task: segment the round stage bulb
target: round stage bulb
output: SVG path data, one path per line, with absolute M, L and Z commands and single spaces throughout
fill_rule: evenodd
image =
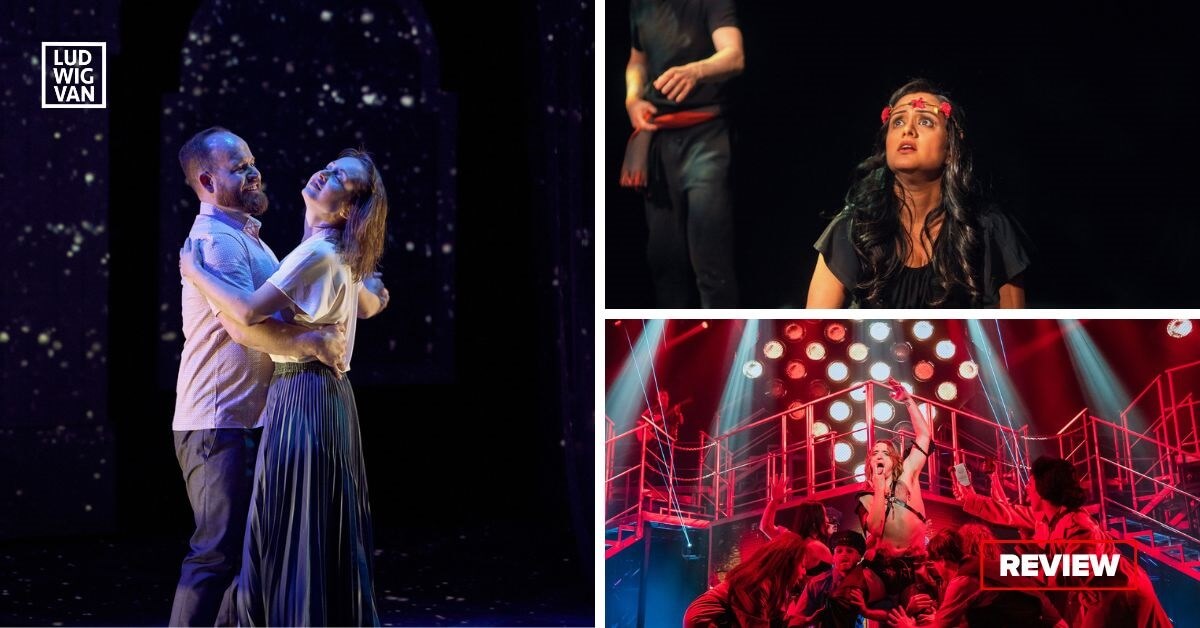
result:
M 855 480 L 859 482 L 866 482 L 865 467 L 865 463 L 860 463 L 854 467 Z
M 787 340 L 795 342 L 803 339 L 805 335 L 805 328 L 799 323 L 795 322 L 791 322 L 786 324 L 783 331 L 784 336 Z
M 895 417 L 895 407 L 890 403 L 881 401 L 876 403 L 874 407 L 874 421 L 881 423 L 888 423 Z
M 868 358 L 869 352 L 868 346 L 860 342 L 855 342 L 848 347 L 848 357 L 857 362 L 863 362 Z
M 892 348 L 892 353 L 897 362 L 906 362 L 911 357 L 912 351 L 912 345 L 907 342 L 896 342 Z
M 768 393 L 772 398 L 779 399 L 783 398 L 786 394 L 786 388 L 783 381 L 778 379 L 772 379 L 769 385 L 769 389 Z
M 850 444 L 843 442 L 835 443 L 834 450 L 834 456 L 836 461 L 840 463 L 846 462 L 852 457 L 853 449 Z
M 853 400 L 857 401 L 862 402 L 866 400 L 866 386 L 859 386 L 850 391 L 849 395 Z
M 847 365 L 844 363 L 839 361 L 835 361 L 830 363 L 827 369 L 827 375 L 830 380 L 836 382 L 840 382 L 844 381 L 848 378 L 849 372 Z
M 923 320 L 915 322 L 912 328 L 913 337 L 923 341 L 928 339 L 932 336 L 934 329 L 932 323 Z
M 978 365 L 973 361 L 968 360 L 961 363 L 958 370 L 959 376 L 964 379 L 973 379 L 977 377 L 979 372 Z
M 820 421 L 814 421 L 812 428 L 812 433 L 813 437 L 819 437 L 824 436 L 830 433 L 830 428 L 828 424 Z
M 792 401 L 787 408 L 791 411 L 789 415 L 791 418 L 799 420 L 804 418 L 805 413 L 803 409 L 805 403 L 801 401 Z
M 877 362 L 870 367 L 870 374 L 872 378 L 878 381 L 884 381 L 890 376 L 891 372 L 890 366 L 883 362 Z
M 788 378 L 793 380 L 805 377 L 806 373 L 806 368 L 802 362 L 798 360 L 790 360 L 785 367 L 785 373 Z
M 831 418 L 836 421 L 841 422 L 849 418 L 852 410 L 849 404 L 843 401 L 835 401 L 829 405 L 829 413 Z
M 743 374 L 748 378 L 753 379 L 760 377 L 763 372 L 763 364 L 756 360 L 750 360 L 745 363 L 742 370 Z
M 937 396 L 944 401 L 951 401 L 955 399 L 958 393 L 957 386 L 951 382 L 942 382 L 937 389 Z
M 853 424 L 851 430 L 851 435 L 854 440 L 864 443 L 867 441 L 867 427 L 865 422 L 860 421 Z
M 929 361 L 923 360 L 915 363 L 913 370 L 914 378 L 922 382 L 927 381 L 933 377 L 935 370 L 933 363 Z
M 784 354 L 784 347 L 783 343 L 777 340 L 771 340 L 764 344 L 763 350 L 764 356 L 770 359 L 778 359 Z
M 844 324 L 835 322 L 827 325 L 825 329 L 825 335 L 828 340 L 835 343 L 840 343 L 846 338 L 846 328 Z
M 937 357 L 943 360 L 948 360 L 954 356 L 956 352 L 955 344 L 949 340 L 942 340 L 937 343 L 935 347 L 935 353 Z
M 922 414 L 931 420 L 937 417 L 937 407 L 932 405 L 928 403 L 918 403 L 918 407 Z
M 1170 321 L 1167 327 L 1168 335 L 1174 338 L 1181 338 L 1188 335 L 1192 330 L 1192 324 L 1190 320 L 1186 319 L 1177 319 Z
M 885 341 L 890 334 L 890 327 L 887 323 L 881 322 L 876 322 L 869 325 L 869 334 L 875 341 Z
M 818 342 L 812 342 L 807 345 L 805 351 L 808 358 L 812 360 L 821 360 L 825 358 L 826 354 L 825 346 Z

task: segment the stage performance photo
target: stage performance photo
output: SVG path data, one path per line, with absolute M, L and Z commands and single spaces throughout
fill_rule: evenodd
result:
M 605 324 L 604 543 L 605 626 L 904 627 L 919 626 L 1170 627 L 1200 622 L 1200 342 L 1190 319 L 922 320 L 607 319 Z M 689 420 L 665 445 L 638 436 L 656 428 L 640 417 L 659 389 L 691 397 Z

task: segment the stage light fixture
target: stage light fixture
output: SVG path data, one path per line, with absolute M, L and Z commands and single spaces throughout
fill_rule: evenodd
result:
M 909 342 L 896 342 L 892 347 L 892 353 L 897 362 L 906 362 L 911 356 L 913 348 Z
M 778 359 L 784 354 L 784 346 L 782 342 L 773 339 L 764 344 L 763 351 L 764 356 L 769 359 Z
M 958 369 L 958 373 L 961 378 L 968 380 L 976 378 L 979 373 L 979 367 L 974 361 L 968 360 L 961 363 Z
M 952 382 L 942 382 L 937 389 L 937 396 L 944 401 L 952 401 L 957 398 L 958 391 L 956 385 Z
M 849 377 L 849 370 L 846 364 L 840 361 L 834 361 L 829 364 L 827 368 L 827 375 L 830 380 L 836 382 L 843 382 Z
M 883 401 L 875 403 L 874 410 L 874 421 L 881 423 L 888 423 L 895 417 L 895 407 L 890 403 Z
M 850 345 L 847 352 L 849 358 L 857 362 L 863 362 L 869 357 L 869 349 L 864 343 L 856 342 Z
M 850 417 L 852 410 L 851 406 L 845 402 L 839 400 L 830 404 L 829 409 L 829 414 L 832 419 L 841 423 Z
M 802 379 L 806 374 L 806 368 L 802 362 L 798 360 L 791 360 L 786 364 L 785 373 L 788 378 L 793 380 Z
M 884 381 L 891 375 L 891 369 L 889 365 L 883 362 L 875 362 L 870 368 L 870 374 L 872 378 L 878 381 Z
M 931 361 L 923 360 L 918 362 L 914 365 L 913 372 L 915 379 L 922 382 L 927 381 L 933 377 L 935 370 L 934 364 Z
M 744 365 L 742 371 L 746 378 L 755 379 L 761 376 L 763 372 L 763 367 L 762 363 L 756 360 L 749 360 Z
M 808 358 L 815 361 L 823 360 L 826 356 L 826 349 L 820 342 L 810 342 L 805 349 L 805 353 Z
M 935 347 L 935 353 L 937 357 L 943 360 L 948 360 L 955 356 L 956 350 L 955 344 L 949 340 L 940 340 Z
M 769 385 L 769 389 L 768 394 L 775 399 L 782 399 L 786 394 L 786 388 L 784 382 L 779 379 L 772 379 Z
M 860 463 L 854 467 L 855 480 L 859 482 L 866 482 L 865 467 L 865 463 Z
M 804 402 L 796 400 L 788 404 L 789 415 L 792 419 L 800 420 L 805 419 Z
M 820 437 L 830 434 L 830 428 L 827 423 L 820 421 L 814 421 L 812 428 L 812 437 Z
M 788 341 L 795 342 L 802 340 L 805 335 L 805 328 L 799 322 L 790 322 L 785 325 L 783 332 L 785 337 Z
M 931 420 L 935 419 L 937 415 L 937 407 L 933 405 L 928 403 L 923 402 L 918 404 L 918 408 L 922 413 L 925 416 Z
M 1170 321 L 1167 327 L 1167 334 L 1174 338 L 1182 338 L 1188 335 L 1192 330 L 1192 322 L 1188 319 L 1177 319 Z
M 865 401 L 866 397 L 866 385 L 858 385 L 863 383 L 859 382 L 853 385 L 858 386 L 850 391 L 849 395 L 853 400 L 861 402 Z
M 922 341 L 927 340 L 932 336 L 934 329 L 932 323 L 928 321 L 922 320 L 914 323 L 912 330 L 913 336 L 917 339 Z
M 826 325 L 825 330 L 825 337 L 832 342 L 839 343 L 845 340 L 847 331 L 844 324 L 837 322 L 833 322 Z
M 864 421 L 854 422 L 851 428 L 851 437 L 858 442 L 865 443 L 867 440 L 867 425 Z
M 847 462 L 852 457 L 853 449 L 849 443 L 843 442 L 837 442 L 834 447 L 834 455 L 836 462 L 841 463 Z
M 883 341 L 887 339 L 891 332 L 891 329 L 889 324 L 882 322 L 875 322 L 870 324 L 869 328 L 869 333 L 870 337 L 877 341 Z

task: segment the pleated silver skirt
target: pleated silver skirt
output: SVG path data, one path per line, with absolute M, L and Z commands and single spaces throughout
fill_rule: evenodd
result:
M 347 626 L 380 625 L 373 593 L 373 549 L 372 524 L 355 399 L 348 379 L 338 380 L 327 366 L 313 362 L 298 364 L 276 363 L 266 403 L 264 426 L 248 520 L 241 571 L 236 586 L 239 623 L 246 626 Z

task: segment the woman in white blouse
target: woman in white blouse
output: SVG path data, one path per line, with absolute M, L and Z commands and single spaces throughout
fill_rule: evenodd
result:
M 189 240 L 181 252 L 181 272 L 223 313 L 249 325 L 273 316 L 304 325 L 345 324 L 347 336 L 346 356 L 335 371 L 317 361 L 302 362 L 287 356 L 271 356 L 276 365 L 264 411 L 264 428 L 247 526 L 241 571 L 227 595 L 221 617 L 246 625 L 379 625 L 373 591 L 371 518 L 353 388 L 342 374 L 350 368 L 357 318 L 371 316 L 386 306 L 386 291 L 362 290 L 362 281 L 372 281 L 384 244 L 387 200 L 381 176 L 367 153 L 349 149 L 311 177 L 301 193 L 305 204 L 305 240 L 281 262 L 279 269 L 254 293 L 243 293 L 207 270 Z

